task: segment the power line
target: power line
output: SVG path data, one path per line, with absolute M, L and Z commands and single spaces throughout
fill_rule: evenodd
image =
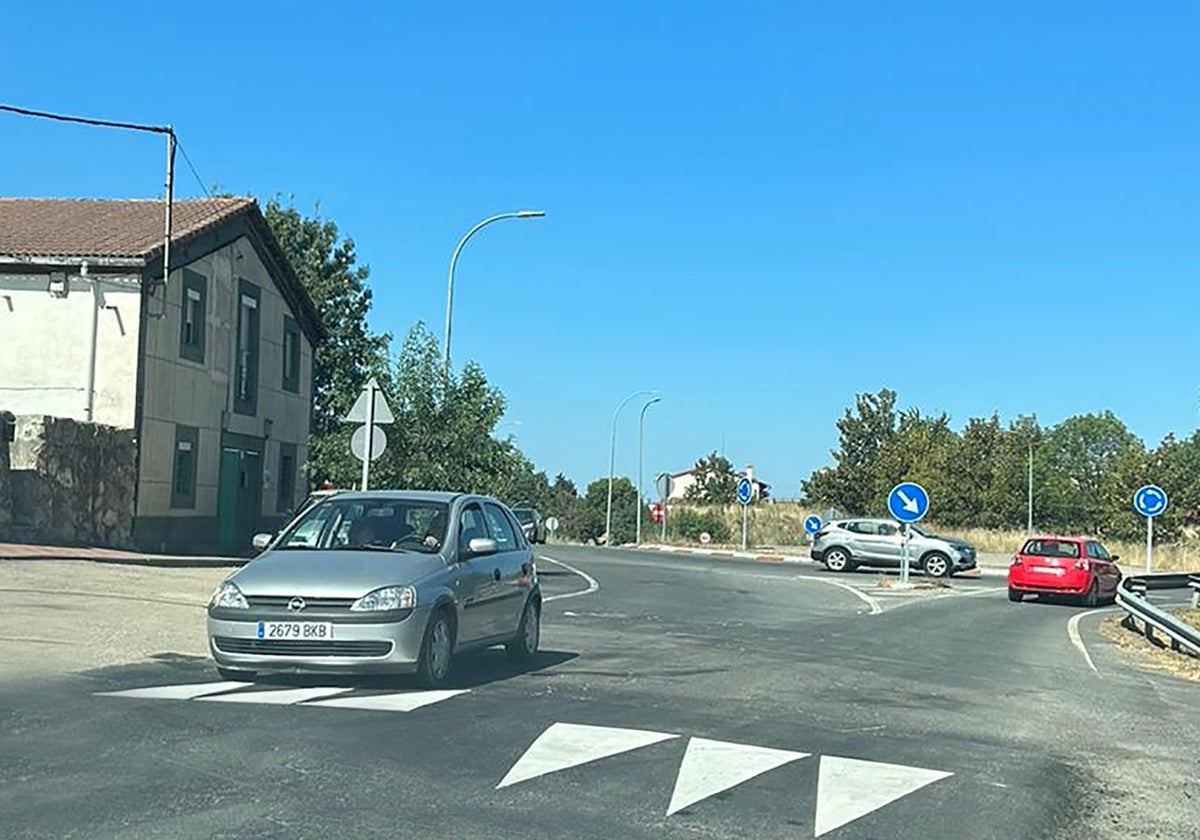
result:
M 191 172 L 205 193 L 210 199 L 213 197 L 209 189 L 199 174 L 196 168 L 192 162 L 185 149 L 176 136 L 176 144 Z
M 157 126 L 114 121 L 60 114 L 29 109 L 4 104 L 0 104 L 0 110 L 20 115 L 43 118 L 66 122 L 153 132 L 174 135 L 173 129 L 169 126 Z

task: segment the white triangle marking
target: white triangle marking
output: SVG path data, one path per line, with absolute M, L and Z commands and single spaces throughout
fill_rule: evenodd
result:
M 346 697 L 315 701 L 307 705 L 339 708 L 347 708 L 364 710 L 410 712 L 423 707 L 447 700 L 468 692 L 465 690 L 445 690 L 441 691 L 423 691 L 389 694 Z
M 169 699 L 186 700 L 241 688 L 252 685 L 248 682 L 229 681 L 152 687 L 111 692 L 98 692 L 95 696 L 104 696 L 146 699 Z
M 819 837 L 866 815 L 931 783 L 949 777 L 953 773 L 899 765 L 822 755 L 819 766 L 815 823 L 815 836 Z
M 807 757 L 809 753 L 795 752 L 693 737 L 689 742 L 680 766 L 668 811 L 668 816 L 716 794 L 736 786 L 777 767 Z
M 200 702 L 216 702 L 258 704 L 289 705 L 342 693 L 353 689 L 343 687 L 315 687 L 307 688 L 247 692 L 195 698 Z
M 674 734 L 640 730 L 560 723 L 555 723 L 541 734 L 508 772 L 496 788 L 501 788 L 547 774 L 678 737 Z

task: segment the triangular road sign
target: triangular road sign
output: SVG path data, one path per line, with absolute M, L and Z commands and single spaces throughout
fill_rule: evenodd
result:
M 929 784 L 953 775 L 952 773 L 906 766 L 822 755 L 819 766 L 815 823 L 815 836 L 819 837 L 868 814 Z
M 678 773 L 671 801 L 667 812 L 668 816 L 718 793 L 736 786 L 777 767 L 806 757 L 810 754 L 692 737 L 689 742 Z
M 496 788 L 502 788 L 543 775 L 573 767 L 677 737 L 677 735 L 650 731 L 561 723 L 555 723 L 542 733 L 509 771 Z
M 375 377 L 371 378 L 363 389 L 350 411 L 343 419 L 344 422 L 352 422 L 364 424 L 368 422 L 368 410 L 370 403 L 369 394 L 373 392 L 375 396 L 374 423 L 378 425 L 385 425 L 394 423 L 394 416 L 384 394 Z

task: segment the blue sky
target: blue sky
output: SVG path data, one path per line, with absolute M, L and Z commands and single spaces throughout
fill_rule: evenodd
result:
M 176 4 L 21 3 L 7 9 L 0 47 L 0 102 L 173 126 L 206 183 L 254 196 L 291 195 L 302 211 L 317 205 L 355 239 L 376 293 L 375 326 L 401 335 L 419 319 L 441 334 L 447 261 L 456 239 L 480 217 L 525 206 L 546 209 L 547 220 L 494 225 L 474 240 L 459 263 L 453 356 L 478 360 L 510 398 L 509 431 L 542 468 L 585 482 L 606 472 L 611 411 L 627 392 L 650 387 L 664 392 L 647 419 L 646 473 L 682 468 L 723 443 L 736 464 L 751 461 L 782 497 L 798 495 L 801 478 L 829 460 L 837 418 L 858 392 L 894 387 L 905 405 L 950 413 L 956 424 L 976 415 L 1034 413 L 1049 423 L 1075 413 L 1112 409 L 1148 442 L 1196 428 L 1200 406 L 1200 336 L 1195 325 L 1200 205 L 1200 65 L 1195 60 L 1200 10 L 1194 3 L 1006 2 L 524 3 Z M 162 188 L 162 149 L 157 139 L 0 116 L 0 194 L 45 196 L 155 196 Z M 636 404 L 621 423 L 618 471 L 636 470 Z M 200 184 L 182 169 L 182 194 L 200 195 Z

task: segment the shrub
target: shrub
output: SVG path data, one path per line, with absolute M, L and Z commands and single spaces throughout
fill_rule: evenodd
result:
M 731 538 L 731 531 L 718 510 L 698 510 L 691 508 L 679 508 L 668 512 L 668 533 L 675 538 L 698 542 L 701 532 L 709 532 L 714 543 L 728 543 Z

